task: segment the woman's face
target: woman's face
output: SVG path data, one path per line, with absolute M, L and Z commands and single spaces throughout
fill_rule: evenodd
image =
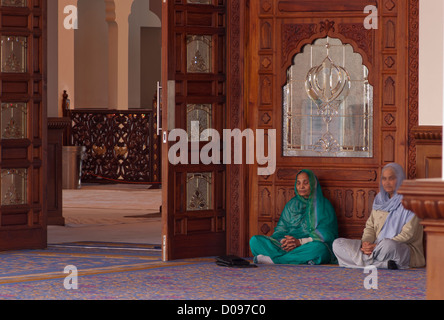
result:
M 297 176 L 296 188 L 299 195 L 305 198 L 308 198 L 310 194 L 311 190 L 310 186 L 309 177 L 307 173 L 303 172 Z
M 382 185 L 384 190 L 388 193 L 390 198 L 394 195 L 395 191 L 396 191 L 397 179 L 396 175 L 393 169 L 389 168 L 382 172 Z

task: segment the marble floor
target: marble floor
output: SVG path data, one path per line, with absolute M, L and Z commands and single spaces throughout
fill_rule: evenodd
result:
M 57 244 L 78 241 L 90 241 L 111 242 L 157 244 L 161 244 L 161 225 L 160 208 L 162 200 L 161 190 L 150 189 L 144 185 L 111 185 L 83 184 L 80 189 L 70 190 L 63 190 L 63 215 L 65 219 L 65 226 L 48 226 L 48 244 Z

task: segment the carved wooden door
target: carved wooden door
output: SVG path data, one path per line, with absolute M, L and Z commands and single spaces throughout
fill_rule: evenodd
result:
M 204 129 L 214 129 L 221 133 L 225 122 L 226 79 L 225 70 L 226 9 L 224 0 L 168 0 L 163 2 L 162 30 L 163 34 L 162 109 L 162 186 L 163 203 L 162 207 L 163 217 L 163 260 L 169 260 L 192 257 L 222 255 L 226 250 L 225 170 L 222 160 L 204 164 L 200 156 L 201 149 L 210 141 L 204 134 Z M 185 141 L 185 145 L 180 154 L 183 161 L 177 162 L 173 160 L 177 152 L 169 152 L 180 143 Z
M 4 0 L 0 6 L 1 65 L 0 80 L 1 91 L 0 96 L 1 110 L 0 123 L 1 127 L 0 138 L 1 159 L 0 166 L 1 175 L 0 240 L 0 250 L 32 249 L 46 247 L 47 240 L 46 219 L 46 192 L 45 188 L 46 172 L 46 50 L 46 0 L 22 0 L 18 1 Z
M 394 0 L 278 1 L 263 0 L 250 2 L 250 55 L 249 104 L 252 108 L 248 121 L 252 128 L 277 129 L 277 171 L 270 176 L 253 175 L 250 184 L 252 195 L 250 202 L 250 235 L 258 234 L 271 235 L 284 206 L 294 195 L 295 174 L 302 168 L 312 169 L 320 180 L 325 196 L 330 199 L 336 210 L 339 224 L 339 234 L 343 237 L 359 238 L 371 210 L 373 200 L 378 192 L 381 167 L 388 163 L 397 162 L 404 167 L 409 177 L 415 176 L 415 156 L 414 145 L 409 144 L 409 129 L 417 124 L 417 90 L 418 0 Z M 350 75 L 350 90 L 345 107 L 327 103 L 326 96 L 322 97 L 322 84 L 310 82 L 317 71 L 318 81 L 321 70 L 341 70 L 343 66 Z M 355 59 L 360 74 L 353 76 L 353 67 L 347 63 Z M 318 100 L 307 94 L 306 86 L 321 86 L 313 89 Z M 376 15 L 372 21 L 367 19 L 372 12 L 364 11 L 368 4 Z M 348 122 L 351 117 L 362 117 L 359 121 Z M 339 136 L 335 128 L 342 128 L 343 137 Z M 367 132 L 357 127 L 367 126 Z M 360 142 L 355 141 L 358 136 L 362 138 Z M 349 143 L 343 142 L 355 139 Z

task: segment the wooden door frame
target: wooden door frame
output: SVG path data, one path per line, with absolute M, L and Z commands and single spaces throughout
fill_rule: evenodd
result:
M 248 126 L 247 120 L 248 114 L 248 107 L 246 99 L 248 91 L 248 87 L 245 80 L 247 76 L 245 73 L 248 68 L 249 60 L 247 56 L 248 36 L 248 27 L 249 23 L 248 12 L 249 0 L 229 0 L 227 6 L 227 40 L 228 44 L 227 61 L 227 128 L 245 130 Z M 250 168 L 244 164 L 240 165 L 227 165 L 227 184 L 226 196 L 227 202 L 226 206 L 227 210 L 227 253 L 242 256 L 249 256 L 249 247 L 248 243 L 249 239 L 249 172 Z
M 227 54 L 227 73 L 228 77 L 227 98 L 228 119 L 227 128 L 248 128 L 248 120 L 249 108 L 246 98 L 248 94 L 248 76 L 245 72 L 248 68 L 248 63 L 253 63 L 248 57 L 249 26 L 248 11 L 250 0 L 230 0 L 228 6 L 228 35 L 227 40 L 230 45 Z M 249 182 L 252 175 L 248 172 L 252 169 L 244 165 L 228 165 L 227 170 L 227 247 L 228 253 L 246 256 L 249 252 L 248 240 L 249 236 L 250 214 L 249 199 L 254 191 L 249 189 Z M 408 90 L 408 114 L 405 120 L 405 125 L 408 130 L 408 146 L 406 146 L 407 159 L 406 168 L 408 179 L 414 179 L 416 175 L 416 148 L 413 130 L 418 124 L 418 103 L 419 73 L 418 69 L 419 61 L 419 0 L 406 0 L 408 7 L 408 74 L 405 78 Z M 271 0 L 261 0 L 262 9 L 272 5 Z
M 227 0 L 214 0 L 207 4 L 195 4 L 182 0 L 169 0 L 162 3 L 162 50 L 164 58 L 162 62 L 162 95 L 163 99 L 162 122 L 162 176 L 164 187 L 162 193 L 162 233 L 163 261 L 196 257 L 222 255 L 226 253 L 226 178 L 225 165 L 219 161 L 207 163 L 202 159 L 196 162 L 194 156 L 203 151 L 204 143 L 198 143 L 197 149 L 192 141 L 188 141 L 188 161 L 179 161 L 175 164 L 170 162 L 170 150 L 177 142 L 169 139 L 181 130 L 187 130 L 187 108 L 194 104 L 211 104 L 211 129 L 221 132 L 225 129 L 226 99 L 226 8 Z M 211 70 L 190 70 L 188 58 L 188 40 L 190 35 L 202 35 L 211 36 Z M 211 180 L 208 184 L 212 197 L 205 200 L 212 200 L 202 211 L 190 208 L 188 201 L 187 177 L 194 173 L 207 173 Z M 193 196 L 199 197 L 196 191 Z

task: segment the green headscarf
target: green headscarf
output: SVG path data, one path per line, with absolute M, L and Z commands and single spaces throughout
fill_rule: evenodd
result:
M 296 177 L 295 190 L 295 196 L 286 205 L 282 213 L 279 221 L 272 236 L 275 239 L 279 241 L 287 235 L 292 236 L 297 239 L 307 238 L 311 237 L 315 241 L 319 241 L 324 243 L 331 249 L 332 243 L 338 236 L 338 228 L 336 215 L 334 209 L 329 200 L 324 197 L 322 191 L 321 187 L 317 178 L 311 170 L 304 169 L 299 172 Z M 311 192 L 307 200 L 299 195 L 296 188 L 297 178 L 302 173 L 308 174 Z

